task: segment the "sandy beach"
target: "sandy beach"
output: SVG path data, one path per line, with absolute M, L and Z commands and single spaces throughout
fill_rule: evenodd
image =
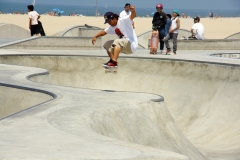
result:
M 104 24 L 104 20 L 103 17 L 85 17 L 69 16 L 65 16 L 57 17 L 55 16 L 41 15 L 40 21 L 42 22 L 45 32 L 47 36 L 51 36 L 62 30 L 63 30 L 72 26 L 84 25 L 85 24 L 102 28 L 106 28 L 108 24 Z M 201 18 L 201 22 L 205 28 L 205 37 L 208 39 L 222 39 L 227 37 L 240 31 L 240 18 L 219 18 L 217 19 Z M 0 23 L 5 23 L 14 24 L 22 27 L 28 30 L 28 15 L 10 15 L 0 14 Z M 137 17 L 135 20 L 135 30 L 137 35 L 145 32 L 151 30 L 152 25 L 151 20 L 152 22 L 152 17 L 147 18 Z M 186 19 L 181 19 L 181 29 L 190 30 L 193 24 L 193 19 L 190 18 Z

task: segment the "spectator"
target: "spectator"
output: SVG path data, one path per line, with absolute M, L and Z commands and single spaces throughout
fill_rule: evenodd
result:
M 169 36 L 168 34 L 167 36 L 164 40 L 165 44 L 167 49 L 166 54 L 170 54 L 171 50 L 170 46 L 169 45 L 169 39 L 173 39 L 173 55 L 176 55 L 177 47 L 177 42 L 178 30 L 180 27 L 180 19 L 178 18 L 179 14 L 179 11 L 177 10 L 173 10 L 173 14 L 171 15 L 173 15 L 172 22 L 169 32 Z
M 182 13 L 182 18 L 186 18 L 185 13 Z
M 124 9 L 120 14 L 119 17 L 122 18 L 122 17 L 131 15 L 130 6 L 131 6 L 130 3 L 126 3 Z M 132 23 L 133 28 L 135 28 L 134 23 L 134 19 Z
M 28 8 L 29 24 L 29 28 L 31 32 L 31 36 L 32 36 L 36 35 L 39 36 L 38 21 L 38 20 L 40 17 L 40 16 L 36 11 L 32 11 L 34 10 L 34 6 L 33 5 L 29 5 L 27 6 Z
M 209 17 L 213 19 L 213 12 L 209 12 Z
M 169 30 L 171 26 L 172 22 L 171 18 L 173 17 L 169 14 L 167 14 L 167 24 L 165 26 L 165 37 L 169 34 Z
M 204 40 L 205 39 L 204 36 L 204 26 L 200 23 L 198 22 L 200 22 L 200 18 L 198 17 L 193 18 L 194 20 L 194 25 L 193 25 L 191 30 L 192 36 L 192 38 L 200 40 Z M 195 34 L 194 32 L 195 30 Z

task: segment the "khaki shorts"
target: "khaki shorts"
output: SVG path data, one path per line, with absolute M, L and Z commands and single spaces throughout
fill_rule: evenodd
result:
M 117 46 L 120 47 L 121 50 L 119 51 L 126 54 L 131 54 L 133 53 L 131 49 L 131 45 L 129 41 L 130 40 L 125 39 L 127 38 L 123 38 L 121 39 L 111 40 L 106 42 L 103 46 L 106 50 L 113 54 L 114 53 L 114 49 L 113 46 Z

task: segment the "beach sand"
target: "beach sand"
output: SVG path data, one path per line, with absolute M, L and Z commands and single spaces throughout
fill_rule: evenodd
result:
M 52 36 L 58 32 L 70 27 L 75 26 L 87 24 L 91 26 L 94 26 L 102 28 L 106 28 L 109 24 L 104 24 L 104 17 L 89 17 L 65 16 L 57 17 L 55 16 L 41 15 L 40 21 L 42 22 L 45 32 L 47 36 Z M 208 39 L 222 39 L 227 37 L 240 31 L 240 18 L 218 18 L 217 20 L 206 18 L 201 18 L 200 22 L 204 25 L 205 29 L 205 37 Z M 20 26 L 28 30 L 28 25 L 29 21 L 28 19 L 28 15 L 10 15 L 0 14 L 0 23 L 4 23 L 13 24 Z M 136 17 L 134 23 L 135 21 L 135 31 L 137 35 L 145 32 L 151 30 L 152 24 L 152 17 L 147 18 Z M 193 19 L 190 18 L 186 19 L 181 19 L 181 29 L 190 30 L 193 24 Z

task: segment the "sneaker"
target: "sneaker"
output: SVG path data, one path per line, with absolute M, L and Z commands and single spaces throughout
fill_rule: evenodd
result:
M 111 60 L 113 61 L 109 62 L 107 66 L 110 67 L 118 67 L 118 62 Z
M 111 58 L 107 63 L 103 63 L 103 67 L 107 67 L 108 65 L 108 63 L 112 62 Z
M 167 49 L 166 51 L 166 55 L 170 55 L 171 49 Z
M 173 52 L 169 55 L 176 55 L 176 52 Z

